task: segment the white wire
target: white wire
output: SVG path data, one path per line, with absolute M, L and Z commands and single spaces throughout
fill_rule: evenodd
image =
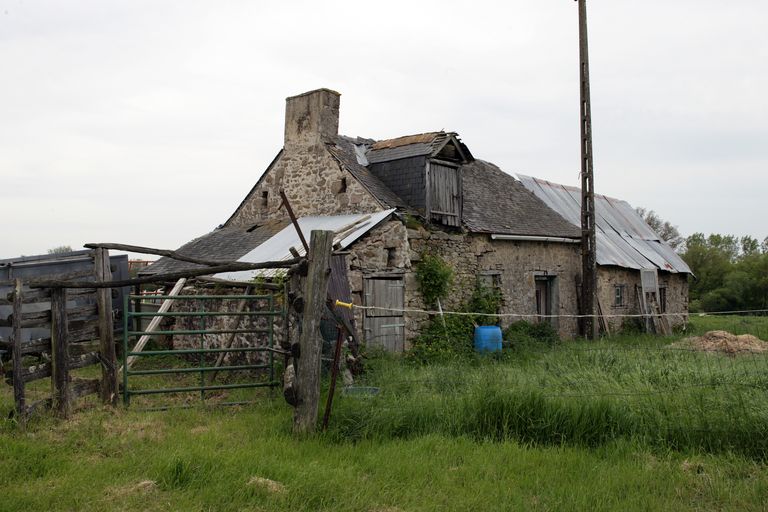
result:
M 500 313 L 496 314 L 473 312 L 448 311 L 446 310 L 438 311 L 413 308 L 390 308 L 374 306 L 365 306 L 352 304 L 351 307 L 355 309 L 386 311 L 404 313 L 413 313 L 434 315 L 438 315 L 442 314 L 446 315 L 471 316 L 498 317 L 517 317 L 521 318 L 526 317 L 549 318 L 586 318 L 590 317 L 617 318 L 640 318 L 666 316 L 702 316 L 736 314 L 755 313 L 768 313 L 768 309 L 752 310 L 743 310 L 708 312 L 684 313 L 683 312 L 673 313 L 603 314 L 602 315 L 576 314 L 543 315 L 535 313 Z

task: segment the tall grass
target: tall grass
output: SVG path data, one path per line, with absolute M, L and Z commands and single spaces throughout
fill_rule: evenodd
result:
M 364 384 L 381 388 L 376 397 L 342 396 L 334 413 L 332 434 L 337 438 L 368 439 L 406 438 L 433 433 L 469 437 L 480 440 L 516 439 L 526 443 L 549 445 L 569 444 L 593 447 L 618 439 L 631 439 L 664 449 L 699 450 L 709 452 L 733 451 L 760 460 L 768 459 L 768 356 L 761 354 L 730 356 L 667 347 L 670 341 L 640 337 L 598 342 L 569 342 L 552 347 L 535 344 L 517 348 L 496 359 L 478 358 L 462 362 L 417 366 L 386 358 L 375 361 Z

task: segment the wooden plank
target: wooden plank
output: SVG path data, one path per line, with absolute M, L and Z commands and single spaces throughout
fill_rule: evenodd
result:
M 240 313 L 244 311 L 249 301 L 248 299 L 240 299 L 234 312 Z M 231 332 L 226 341 L 222 344 L 221 348 L 230 348 L 237 334 L 236 332 Z M 232 321 L 230 329 L 234 330 L 238 330 L 243 316 L 235 316 Z M 213 367 L 218 368 L 223 362 L 225 357 L 228 352 L 220 352 Z M 218 371 L 213 371 L 210 378 L 210 382 L 213 383 L 217 377 Z M 252 290 L 252 286 L 248 286 L 242 295 L 250 295 Z M 272 321 L 272 318 L 267 321 Z
M 53 384 L 53 399 L 54 409 L 59 416 L 65 418 L 70 415 L 70 386 L 67 332 L 66 298 L 67 292 L 66 288 L 58 288 L 51 291 L 51 307 L 52 363 L 51 373 Z
M 22 283 L 20 279 L 15 279 L 13 305 L 13 314 L 14 320 L 11 333 L 13 370 L 14 376 L 20 375 L 22 370 L 22 327 L 21 322 L 23 302 L 23 298 Z M 17 413 L 22 419 L 26 415 L 25 398 L 25 388 L 23 378 L 13 377 L 14 401 Z
M 99 319 L 99 333 L 102 376 L 100 394 L 103 403 L 107 404 L 116 405 L 118 400 L 117 360 L 114 341 L 114 329 L 112 312 L 113 308 L 111 289 L 103 288 L 97 291 L 97 308 Z M 112 281 L 109 253 L 106 248 L 97 248 L 95 254 L 95 263 L 94 268 L 96 280 L 100 282 Z
M 260 269 L 284 268 L 291 269 L 302 262 L 302 258 L 294 258 L 289 260 L 255 263 L 234 262 L 229 264 L 202 268 L 192 269 L 138 278 L 134 278 L 100 283 L 96 283 L 89 281 L 69 281 L 55 280 L 35 281 L 28 284 L 33 288 L 66 288 L 70 289 L 81 288 L 117 288 L 142 284 L 172 281 L 194 277 L 236 271 Z
M 134 352 L 141 352 L 146 344 L 151 338 L 151 336 L 147 334 L 141 336 L 131 351 Z M 179 295 L 186 281 L 184 278 L 178 280 L 173 288 L 168 295 L 173 297 Z M 151 321 L 145 332 L 153 332 L 160 324 L 164 316 L 154 316 Z M 165 299 L 158 311 L 158 313 L 165 313 L 168 311 L 175 301 L 172 299 Z M 127 358 L 126 364 L 129 370 L 138 357 L 139 356 L 131 356 Z M 116 374 L 121 375 L 123 371 L 122 366 Z
M 21 378 L 25 383 L 53 376 L 53 364 L 46 362 L 37 365 L 22 367 L 20 372 Z M 92 352 L 70 358 L 67 362 L 67 367 L 69 370 L 82 368 L 99 363 L 99 357 L 98 353 Z M 9 377 L 15 378 L 16 372 L 9 372 Z
M 71 391 L 71 397 L 73 400 L 81 397 L 100 392 L 101 384 L 101 379 L 88 379 L 76 378 L 72 380 Z
M 330 269 L 330 259 L 333 241 L 333 232 L 316 230 L 311 232 L 308 273 L 304 293 L 305 301 L 302 322 L 302 330 L 299 343 L 300 357 L 293 360 L 296 367 L 296 381 L 294 385 L 298 402 L 294 412 L 293 432 L 297 434 L 308 434 L 315 431 L 317 422 L 320 387 L 320 374 L 322 343 L 319 328 L 325 307 Z

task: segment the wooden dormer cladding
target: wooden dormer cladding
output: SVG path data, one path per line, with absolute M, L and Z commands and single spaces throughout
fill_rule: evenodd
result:
M 453 227 L 461 227 L 461 215 L 462 197 L 460 167 L 456 164 L 439 160 L 431 159 L 427 161 L 426 175 L 427 189 L 426 208 L 429 213 L 428 217 L 429 221 Z
M 460 141 L 455 133 L 439 132 L 433 132 L 374 142 L 367 154 L 369 169 L 410 207 L 422 213 L 428 221 L 451 227 L 461 227 L 462 198 L 461 181 L 461 165 L 473 161 L 472 157 L 465 145 Z

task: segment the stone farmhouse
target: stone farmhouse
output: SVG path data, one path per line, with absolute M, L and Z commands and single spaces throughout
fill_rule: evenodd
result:
M 476 159 L 456 133 L 439 131 L 379 141 L 338 135 L 340 95 L 325 88 L 286 98 L 284 146 L 228 219 L 218 229 L 183 246 L 179 251 L 197 257 L 254 261 L 253 254 L 288 227 L 287 213 L 281 206 L 280 189 L 284 190 L 296 215 L 311 225 L 339 225 L 344 219 L 372 215 L 372 222 L 336 249 L 334 270 L 341 269 L 354 304 L 387 308 L 379 310 L 355 309 L 355 325 L 364 341 L 402 352 L 428 316 L 406 311 L 426 309 L 416 278 L 415 267 L 425 253 L 440 255 L 454 270 L 453 292 L 441 304 L 448 311 L 467 300 L 478 283 L 499 289 L 502 297 L 501 314 L 516 315 L 503 317 L 503 325 L 522 318 L 532 321 L 549 321 L 565 339 L 578 335 L 578 284 L 580 273 L 579 190 L 524 176 L 514 178 L 491 163 Z M 658 311 L 675 314 L 667 317 L 672 327 L 687 321 L 689 267 L 652 231 L 626 202 L 598 195 L 598 294 L 604 330 L 620 329 L 625 319 L 618 315 L 637 314 L 653 299 Z M 147 273 L 176 270 L 189 264 L 163 259 L 147 268 Z

